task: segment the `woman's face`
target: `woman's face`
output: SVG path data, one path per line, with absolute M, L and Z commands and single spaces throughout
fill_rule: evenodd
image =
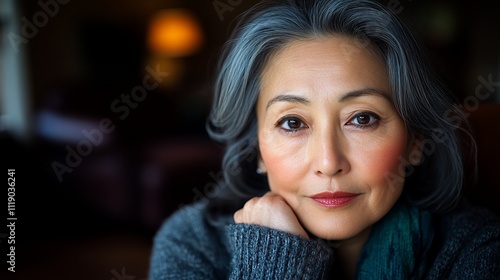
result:
M 294 41 L 277 53 L 267 64 L 262 74 L 260 95 L 257 103 L 258 135 L 261 158 L 260 168 L 267 172 L 270 187 L 272 192 L 283 197 L 292 209 L 305 229 L 318 237 L 333 240 L 342 240 L 352 238 L 368 229 L 388 212 L 402 193 L 404 173 L 403 159 L 417 147 L 407 147 L 407 136 L 404 124 L 392 104 L 386 65 L 367 48 L 359 48 L 353 39 L 346 37 L 330 37 L 305 41 Z

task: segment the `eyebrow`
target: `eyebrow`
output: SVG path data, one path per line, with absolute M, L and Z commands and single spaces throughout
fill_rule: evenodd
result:
M 385 91 L 372 88 L 362 88 L 364 89 L 355 90 L 347 93 L 340 97 L 338 101 L 341 102 L 345 102 L 358 97 L 372 95 L 382 97 L 391 102 L 392 102 L 390 95 L 386 92 Z
M 365 88 L 363 89 L 355 90 L 347 93 L 341 96 L 338 100 L 340 102 L 346 102 L 352 99 L 363 96 L 367 96 L 371 95 L 383 97 L 384 98 L 391 102 L 392 101 L 388 93 L 385 92 L 385 91 L 372 88 Z M 303 97 L 294 95 L 284 94 L 280 94 L 271 99 L 267 104 L 266 110 L 275 103 L 280 102 L 286 102 L 297 103 L 306 105 L 311 104 L 309 100 Z
M 266 110 L 273 104 L 279 102 L 286 102 L 297 103 L 307 105 L 311 102 L 309 100 L 305 98 L 300 96 L 284 94 L 279 94 L 281 95 L 278 95 L 273 98 L 267 103 Z

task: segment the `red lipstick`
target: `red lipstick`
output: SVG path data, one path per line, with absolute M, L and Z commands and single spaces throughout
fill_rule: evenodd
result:
M 335 207 L 340 207 L 346 205 L 358 196 L 359 194 L 337 191 L 339 192 L 324 192 L 316 194 L 310 197 L 314 200 L 314 201 L 323 206 L 332 208 Z

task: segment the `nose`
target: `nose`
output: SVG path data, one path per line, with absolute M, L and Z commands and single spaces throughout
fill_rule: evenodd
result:
M 348 146 L 345 140 L 341 137 L 340 133 L 336 133 L 335 129 L 324 129 L 316 134 L 310 144 L 312 152 L 312 168 L 315 173 L 322 176 L 337 176 L 349 172 L 351 167 L 348 158 Z

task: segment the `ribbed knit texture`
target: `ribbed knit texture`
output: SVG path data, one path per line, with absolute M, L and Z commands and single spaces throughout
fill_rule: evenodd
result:
M 322 279 L 328 275 L 333 259 L 333 251 L 321 242 L 306 239 L 297 235 L 293 235 L 280 231 L 263 227 L 245 224 L 228 225 L 228 233 L 233 245 L 232 273 L 230 279 Z
M 333 251 L 320 241 L 308 240 L 298 236 L 275 230 L 253 225 L 240 224 L 211 226 L 205 221 L 204 205 L 198 204 L 180 210 L 166 221 L 155 237 L 151 260 L 149 279 L 297 279 L 331 279 L 329 272 L 332 265 Z M 423 279 L 500 279 L 500 219 L 487 210 L 468 206 L 463 206 L 452 212 L 435 218 L 435 234 L 428 258 L 430 266 L 424 274 Z M 399 268 L 391 267 L 383 267 L 381 271 L 390 272 Z M 391 272 L 386 274 L 382 279 L 390 279 Z M 225 217 L 226 223 L 230 223 L 232 217 Z

